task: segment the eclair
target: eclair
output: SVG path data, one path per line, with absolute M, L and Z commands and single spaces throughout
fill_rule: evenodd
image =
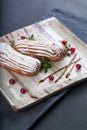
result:
M 30 56 L 27 56 L 20 53 L 13 49 L 9 44 L 2 42 L 0 44 L 0 66 L 2 66 L 10 71 L 16 72 L 16 73 L 24 75 L 29 76 L 35 75 L 39 71 L 41 64 L 39 60 Z
M 44 41 L 46 42 L 40 41 L 35 41 L 24 39 L 23 40 L 19 40 L 15 42 L 14 49 L 19 52 L 25 55 L 27 55 L 37 58 L 42 59 L 40 58 L 45 57 L 49 60 L 53 61 L 57 61 L 61 59 L 65 56 L 66 52 L 66 49 L 64 45 L 60 42 L 54 43 L 56 42 L 50 42 L 46 41 L 48 42 Z

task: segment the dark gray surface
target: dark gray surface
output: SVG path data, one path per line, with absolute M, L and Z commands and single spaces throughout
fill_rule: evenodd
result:
M 2 29 L 0 32 L 1 34 L 5 34 L 12 31 L 25 26 L 33 23 L 37 21 L 43 16 L 46 16 L 52 9 L 57 8 L 63 9 L 65 11 L 73 13 L 77 16 L 86 18 L 87 20 L 87 0 L 72 0 L 74 1 L 70 0 L 49 0 L 51 1 L 47 0 L 13 0 L 15 1 L 11 0 L 1 0 L 1 4 L 0 5 L 2 5 L 1 11 L 0 12 L 2 12 L 2 20 L 1 19 L 0 21 L 2 21 Z
M 70 90 L 70 94 L 69 92 L 68 95 L 63 98 L 63 99 L 60 103 L 55 105 L 49 112 L 50 113 L 48 113 L 39 121 L 38 122 L 32 129 L 33 130 L 87 130 L 87 82 L 85 82 L 79 85 L 71 91 Z M 83 88 L 84 85 L 84 90 Z
M 64 97 L 64 95 L 68 92 L 66 91 L 65 91 L 60 94 L 58 94 L 41 103 L 34 106 L 22 112 L 19 112 L 15 113 L 6 102 L 2 96 L 0 94 L 0 125 L 1 129 L 0 130 L 26 130 L 26 129 L 31 127 L 36 121 L 42 115 L 46 112 L 46 114 L 37 122 L 35 126 L 33 126 L 32 130 L 62 130 L 87 130 L 87 100 L 87 81 L 75 86 L 74 87 L 68 94 L 68 95 Z M 38 0 L 13 0 L 15 1 L 9 0 L 1 0 L 2 3 L 1 10 L 2 15 L 0 17 L 0 29 L 1 27 L 0 35 L 2 35 L 10 32 L 38 21 L 44 16 L 48 16 L 49 12 L 51 12 L 49 16 L 53 15 L 60 19 L 63 23 L 67 26 L 78 36 L 84 41 L 87 43 L 87 0 L 80 1 L 78 0 L 72 0 L 74 1 L 68 0 Z

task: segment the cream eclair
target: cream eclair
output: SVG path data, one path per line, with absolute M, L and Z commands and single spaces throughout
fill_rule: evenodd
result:
M 7 69 L 11 71 L 16 72 L 16 73 L 28 76 L 31 76 L 35 74 L 39 71 L 41 64 L 39 60 L 30 56 L 27 56 L 20 53 L 13 49 L 9 44 L 2 42 L 0 44 L 0 66 L 2 66 Z
M 56 42 L 49 42 L 35 41 L 24 39 L 22 40 L 18 40 L 15 42 L 14 49 L 21 53 L 25 55 L 27 55 L 38 58 L 42 59 L 40 58 L 45 57 L 49 60 L 54 61 L 56 61 L 61 59 L 65 56 L 66 52 L 66 49 L 64 45 L 60 42 L 54 43 Z

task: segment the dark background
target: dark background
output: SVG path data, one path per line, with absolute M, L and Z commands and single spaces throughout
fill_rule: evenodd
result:
M 45 101 L 30 108 L 22 112 L 14 112 L 10 107 L 4 98 L 0 95 L 0 130 L 26 130 L 31 128 L 32 126 L 32 130 L 62 130 L 87 130 L 87 81 L 84 81 L 84 82 L 74 86 L 73 89 L 62 92 L 53 96 Z M 57 17 L 59 19 L 69 28 L 79 37 L 85 42 L 87 43 L 87 0 L 57 0 L 1 0 L 0 3 L 0 36 L 20 28 L 31 24 L 37 22 L 46 17 L 53 15 Z M 39 119 L 38 121 L 36 120 Z

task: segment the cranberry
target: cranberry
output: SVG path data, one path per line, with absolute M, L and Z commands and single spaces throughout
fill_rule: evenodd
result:
M 80 64 L 76 64 L 76 67 L 79 71 L 81 69 L 81 65 Z
M 22 94 L 26 93 L 26 88 L 23 88 L 23 86 L 20 90 L 20 91 Z
M 16 81 L 14 79 L 10 79 L 9 82 L 10 84 L 14 84 Z
M 76 49 L 73 47 L 71 47 L 70 50 L 73 54 L 74 53 Z
M 61 42 L 64 46 L 65 44 L 66 46 L 67 40 L 63 40 Z
M 24 38 L 25 40 L 25 36 L 21 36 L 22 41 Z
M 50 75 L 49 78 L 49 80 L 54 80 L 54 76 L 52 75 Z

